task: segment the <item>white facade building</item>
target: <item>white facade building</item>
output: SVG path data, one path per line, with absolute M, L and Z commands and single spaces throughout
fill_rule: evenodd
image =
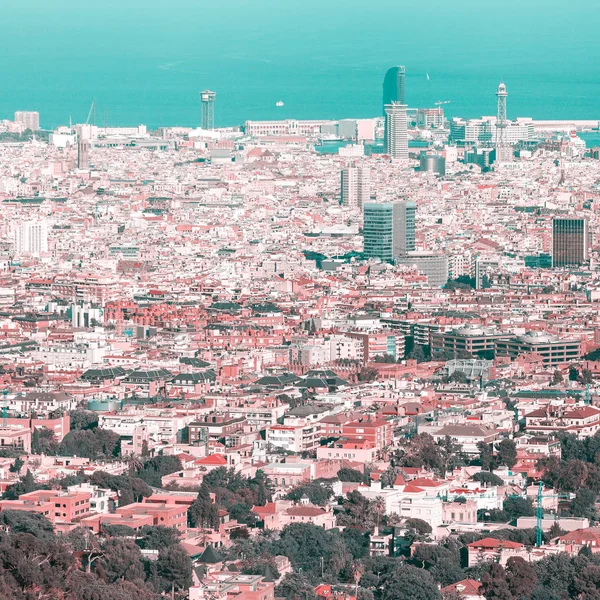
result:
M 363 204 L 370 201 L 371 185 L 370 171 L 366 168 L 353 166 L 349 166 L 341 171 L 341 196 L 342 204 L 346 206 L 354 206 L 362 208 Z
M 16 223 L 13 230 L 13 237 L 16 256 L 27 254 L 39 255 L 48 251 L 48 224 L 44 221 L 27 221 Z
M 40 121 L 39 112 L 35 111 L 17 111 L 14 115 L 14 122 L 22 125 L 25 129 L 29 129 L 32 131 L 39 131 L 40 127 Z
M 400 159 L 408 159 L 408 137 L 407 106 L 403 104 L 392 103 L 385 106 L 386 120 L 386 153 L 393 158 Z

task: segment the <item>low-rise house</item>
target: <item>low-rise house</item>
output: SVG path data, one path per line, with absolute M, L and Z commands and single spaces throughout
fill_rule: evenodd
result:
M 546 408 L 538 409 L 525 415 L 526 427 L 527 433 L 542 434 L 561 432 L 575 434 L 579 439 L 593 436 L 600 428 L 600 409 L 592 406 L 581 406 L 573 408 L 568 408 L 562 405 L 557 407 L 548 405 Z
M 564 551 L 572 555 L 578 555 L 581 550 L 585 547 L 589 549 L 592 553 L 600 553 L 600 527 L 587 527 L 589 528 L 574 530 L 558 538 L 558 543 L 564 547 Z
M 523 544 L 506 540 L 501 540 L 490 537 L 467 544 L 468 558 L 468 566 L 470 567 L 483 562 L 492 561 L 505 565 L 510 557 L 522 555 L 525 548 Z
M 454 594 L 463 600 L 485 600 L 482 590 L 482 584 L 478 581 L 470 579 L 465 579 L 440 589 L 444 596 L 450 596 Z

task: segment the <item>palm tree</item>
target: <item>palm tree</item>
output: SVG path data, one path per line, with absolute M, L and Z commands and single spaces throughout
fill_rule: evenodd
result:
M 137 471 L 142 470 L 144 463 L 140 457 L 136 454 L 132 452 L 123 458 L 124 462 L 128 465 L 128 471 L 130 475 Z

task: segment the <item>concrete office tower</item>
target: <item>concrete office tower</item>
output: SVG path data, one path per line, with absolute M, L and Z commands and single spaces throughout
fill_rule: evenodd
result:
M 508 94 L 504 83 L 500 83 L 496 92 L 497 100 L 497 109 L 496 132 L 495 146 L 496 152 L 496 162 L 511 162 L 513 157 L 512 148 L 507 139 L 507 129 L 508 125 L 507 116 L 507 98 Z
M 370 200 L 371 185 L 370 184 L 370 172 L 367 168 L 351 166 L 341 170 L 341 201 L 344 206 L 355 206 L 361 208 Z
M 589 258 L 588 250 L 589 242 L 588 222 L 586 218 L 568 217 L 555 217 L 552 222 L 552 263 L 553 267 L 564 267 L 581 265 L 587 262 Z
M 39 112 L 33 111 L 17 111 L 14 115 L 14 122 L 23 125 L 25 129 L 29 129 L 34 132 L 39 131 L 40 127 L 40 123 Z
M 13 230 L 13 236 L 15 255 L 29 254 L 38 255 L 48 251 L 48 227 L 46 222 L 42 221 L 24 221 L 16 224 Z
M 386 153 L 396 159 L 408 159 L 408 143 L 407 120 L 407 105 L 392 103 L 385 106 L 386 118 L 385 116 Z
M 396 66 L 389 69 L 384 77 L 383 90 L 383 101 L 384 115 L 385 113 L 385 106 L 392 103 L 405 104 L 405 73 L 406 71 L 404 66 Z
M 206 90 L 200 93 L 201 105 L 202 108 L 201 113 L 201 128 L 205 130 L 214 130 L 214 107 L 216 99 L 216 93 L 209 90 Z
M 364 218 L 363 231 L 365 256 L 369 258 L 376 258 L 390 262 L 396 258 L 414 250 L 415 246 L 415 218 L 416 206 L 414 202 L 395 202 L 382 204 L 368 203 L 364 205 Z
M 89 159 L 90 145 L 89 140 L 80 138 L 78 141 L 78 169 L 88 170 L 89 166 Z
M 427 277 L 429 286 L 432 287 L 440 287 L 444 285 L 448 282 L 448 259 L 444 254 L 425 251 L 412 251 L 396 259 L 396 264 L 400 264 L 408 266 L 413 266 Z

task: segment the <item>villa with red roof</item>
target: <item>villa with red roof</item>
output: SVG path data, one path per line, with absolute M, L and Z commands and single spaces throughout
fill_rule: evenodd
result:
M 468 554 L 468 566 L 470 567 L 479 563 L 489 561 L 498 562 L 503 565 L 513 556 L 520 556 L 526 548 L 523 544 L 506 540 L 501 540 L 489 537 L 478 541 L 467 544 Z

